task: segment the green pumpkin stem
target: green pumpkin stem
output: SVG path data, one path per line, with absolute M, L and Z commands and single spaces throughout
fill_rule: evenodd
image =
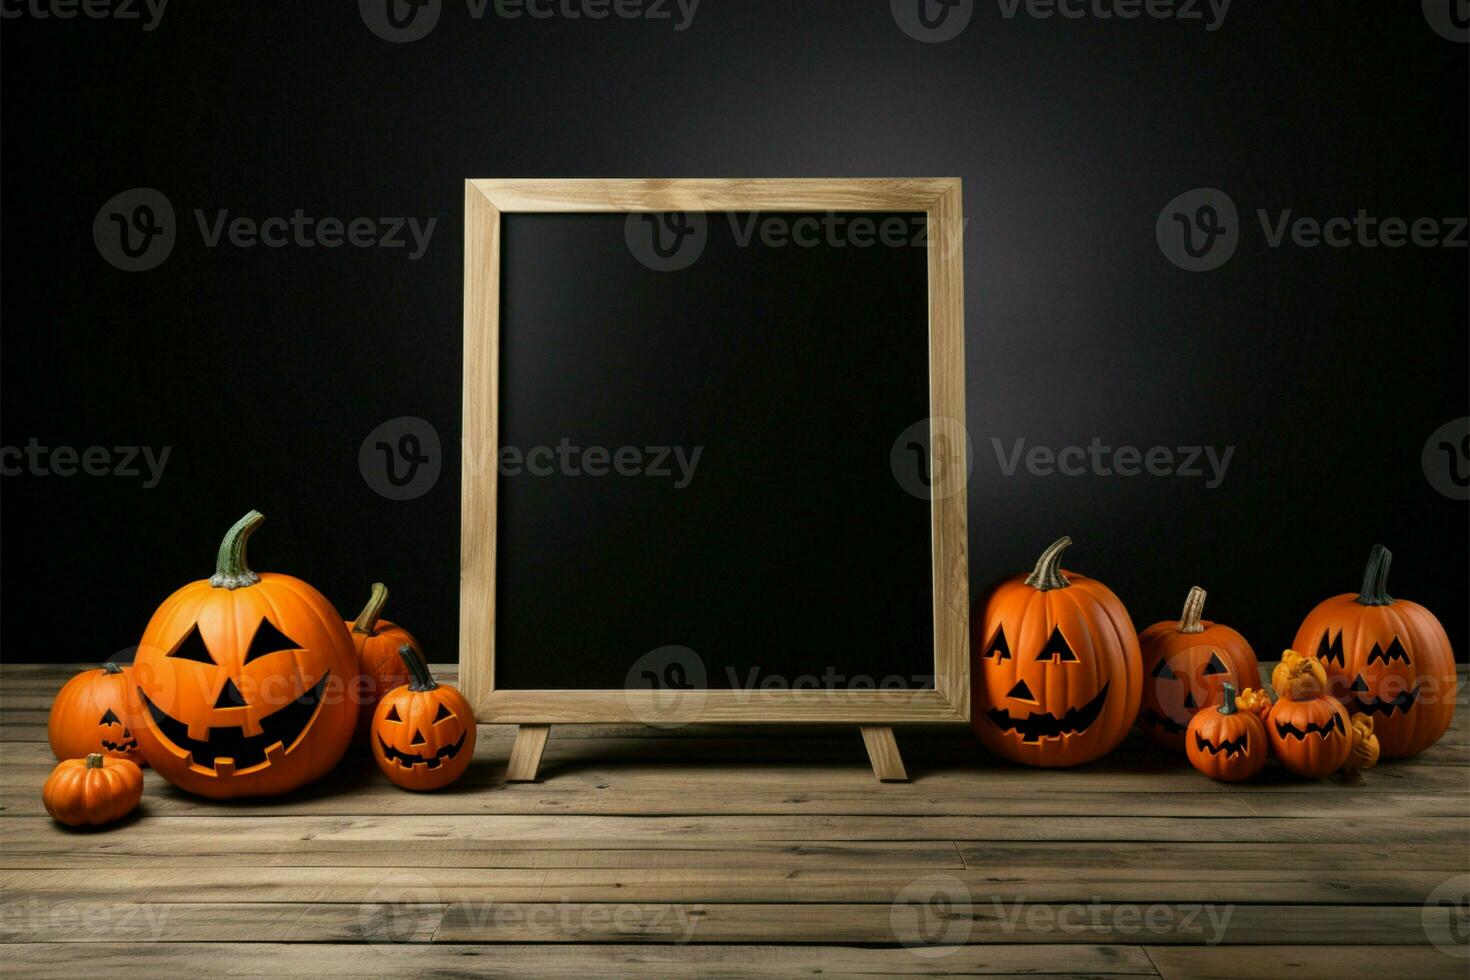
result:
M 1384 606 L 1393 604 L 1394 600 L 1387 592 L 1386 587 L 1391 558 L 1391 552 L 1382 545 L 1375 544 L 1370 554 L 1364 574 L 1363 583 L 1356 601 L 1361 604 L 1369 606 Z
M 265 519 L 260 512 L 252 510 L 233 525 L 226 534 L 220 546 L 215 573 L 209 580 L 211 586 L 231 590 L 256 584 L 261 578 L 246 565 L 246 547 L 250 536 Z
M 375 634 L 376 626 L 388 597 L 387 587 L 381 581 L 372 584 L 370 597 L 366 604 L 353 623 L 352 632 L 371 636 Z
M 1047 548 L 1038 559 L 1032 572 L 1025 581 L 1026 584 L 1040 591 L 1070 587 L 1070 583 L 1060 570 L 1061 553 L 1072 544 L 1072 539 L 1064 535 Z
M 1186 634 L 1194 634 L 1203 632 L 1204 628 L 1201 622 L 1204 604 L 1207 596 L 1206 591 L 1195 585 L 1189 592 L 1179 622 L 1178 632 Z
M 410 691 L 422 692 L 436 689 L 439 685 L 432 677 L 428 667 L 422 656 L 410 644 L 402 644 L 397 652 L 412 676 L 409 686 Z
M 1231 683 L 1227 682 L 1223 686 L 1223 693 L 1224 697 L 1223 702 L 1218 709 L 1219 713 L 1225 715 L 1233 714 L 1237 712 L 1236 698 L 1236 692 L 1234 687 Z
M 113 675 L 123 673 L 122 668 L 115 663 L 111 662 L 106 662 L 101 665 L 101 669 L 104 673 Z
M 100 769 L 104 767 L 104 756 L 100 753 L 91 753 L 86 756 L 85 768 L 90 769 Z

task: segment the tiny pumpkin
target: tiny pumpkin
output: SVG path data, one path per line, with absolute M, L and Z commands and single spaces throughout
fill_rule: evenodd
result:
M 1255 775 L 1265 764 L 1270 752 L 1265 726 L 1253 712 L 1238 710 L 1233 684 L 1225 683 L 1222 689 L 1222 703 L 1213 710 L 1202 710 L 1196 713 L 1188 726 L 1186 738 L 1186 754 L 1192 765 L 1207 776 L 1222 781 L 1240 781 Z
M 1190 589 L 1178 621 L 1162 621 L 1145 629 L 1139 636 L 1144 676 L 1140 725 L 1154 742 L 1176 751 L 1187 747 L 1186 728 L 1198 711 L 1222 703 L 1224 686 L 1228 684 L 1238 689 L 1258 681 L 1259 666 L 1253 650 L 1242 635 L 1226 625 L 1202 620 L 1206 591 L 1197 586 Z
M 402 788 L 421 791 L 439 789 L 457 780 L 466 770 L 473 756 L 477 728 L 469 702 L 453 687 L 436 683 L 419 651 L 404 643 L 398 652 L 411 678 L 410 682 L 389 692 L 375 709 L 371 729 L 371 746 L 375 761 L 390 781 Z
M 139 803 L 143 788 L 143 773 L 136 764 L 125 758 L 110 757 L 94 751 L 81 759 L 68 759 L 57 765 L 42 787 L 42 799 L 47 812 L 56 820 L 68 826 L 101 825 L 118 820 L 130 813 Z
M 382 583 L 374 583 L 367 603 L 354 621 L 346 623 L 356 654 L 361 678 L 354 692 L 361 700 L 357 736 L 359 741 L 367 742 L 374 709 L 389 691 L 409 683 L 410 676 L 398 651 L 405 644 L 422 653 L 418 642 L 408 631 L 390 621 L 380 618 L 388 596 L 387 587 Z
M 1388 595 L 1386 586 L 1392 554 L 1381 545 L 1373 546 L 1359 593 L 1338 595 L 1319 604 L 1304 618 L 1293 645 L 1324 663 L 1332 694 L 1353 714 L 1373 715 L 1383 758 L 1392 759 L 1414 756 L 1436 742 L 1452 723 L 1457 683 L 1454 652 L 1443 626 L 1431 612 L 1419 604 Z
M 1270 711 L 1267 727 L 1274 754 L 1286 769 L 1305 778 L 1322 778 L 1340 768 L 1348 758 L 1352 745 L 1347 713 L 1338 702 L 1324 694 L 1325 686 L 1320 665 L 1313 659 L 1300 656 L 1289 650 L 1283 654 L 1283 663 L 1273 674 L 1273 684 L 1279 684 L 1280 699 Z
M 1354 771 L 1371 768 L 1377 763 L 1381 752 L 1380 743 L 1375 733 L 1375 721 L 1372 715 L 1360 714 L 1351 716 L 1351 747 L 1345 767 Z
M 55 697 L 48 718 L 48 739 L 51 749 L 58 760 L 76 759 L 97 752 L 116 758 L 127 758 L 141 767 L 147 763 L 132 730 L 133 721 L 131 705 L 129 668 L 109 662 L 98 668 L 81 672 L 67 681 Z

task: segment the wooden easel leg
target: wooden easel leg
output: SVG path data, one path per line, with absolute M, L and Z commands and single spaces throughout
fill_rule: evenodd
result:
M 865 726 L 859 726 L 875 776 L 879 781 L 888 782 L 907 781 L 908 777 L 898 749 L 892 728 L 888 726 Z
M 550 725 L 524 725 L 519 725 L 508 765 L 506 779 L 511 782 L 532 782 L 536 780 L 539 766 L 549 731 Z

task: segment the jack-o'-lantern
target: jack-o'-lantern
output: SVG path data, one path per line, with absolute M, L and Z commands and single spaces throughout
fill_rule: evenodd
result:
M 1201 709 L 1221 704 L 1224 684 L 1231 684 L 1238 690 L 1259 682 L 1259 666 L 1253 650 L 1242 635 L 1226 625 L 1201 620 L 1206 591 L 1196 586 L 1189 592 L 1179 621 L 1163 621 L 1150 626 L 1139 635 L 1144 675 L 1140 726 L 1156 743 L 1178 751 L 1186 747 L 1185 732 L 1191 720 Z
M 1352 746 L 1347 713 L 1337 701 L 1325 694 L 1325 678 L 1317 661 L 1290 650 L 1284 652 L 1282 665 L 1272 675 L 1281 697 L 1269 712 L 1267 731 L 1275 755 L 1284 767 L 1295 774 L 1309 778 L 1321 778 L 1339 769 L 1347 759 Z
M 1294 646 L 1320 661 L 1328 674 L 1329 690 L 1351 713 L 1372 715 L 1383 759 L 1413 756 L 1436 742 L 1452 723 L 1457 682 L 1454 653 L 1444 628 L 1433 614 L 1417 603 L 1388 595 L 1386 587 L 1391 553 L 1380 545 L 1373 547 L 1359 594 L 1343 594 L 1322 602 L 1308 614 L 1297 633 Z
M 87 670 L 69 679 L 54 698 L 48 719 L 48 739 L 52 751 L 59 760 L 83 758 L 96 751 L 115 758 L 126 758 L 140 766 L 147 765 L 132 730 L 129 687 L 129 669 L 109 662 L 97 669 Z
M 1139 711 L 1143 674 L 1138 642 L 1130 617 L 1121 602 L 1103 583 L 1059 568 L 1061 553 L 1072 541 L 1064 536 L 1044 551 L 1031 573 L 1002 582 L 979 607 L 972 633 L 972 728 L 990 751 L 1016 762 L 1039 766 L 1070 766 L 1089 762 L 1109 752 L 1123 740 Z
M 287 792 L 322 776 L 340 760 L 354 733 L 358 706 L 347 690 L 358 665 L 342 617 L 322 595 L 300 579 L 276 573 L 255 574 L 246 563 L 246 542 L 264 518 L 253 510 L 229 529 L 220 548 L 214 577 L 181 587 L 157 609 L 146 628 L 132 672 L 139 703 L 134 730 L 147 758 L 158 773 L 184 790 L 215 798 L 268 795 Z
M 448 785 L 461 776 L 472 760 L 477 733 L 473 712 L 465 698 L 452 687 L 436 683 L 419 651 L 405 643 L 398 650 L 411 679 L 409 683 L 390 691 L 375 709 L 371 729 L 373 755 L 381 771 L 396 785 L 410 790 L 433 790 Z
M 1186 750 L 1188 759 L 1196 769 L 1212 778 L 1223 781 L 1240 781 L 1256 774 L 1265 764 L 1270 753 L 1266 730 L 1256 714 L 1238 709 L 1233 685 L 1227 682 L 1222 685 L 1222 702 L 1218 707 L 1197 712 L 1187 727 Z
M 418 642 L 406 630 L 390 621 L 380 618 L 389 592 L 384 583 L 373 583 L 368 602 L 355 620 L 347 624 L 356 652 L 361 681 L 356 690 L 360 698 L 358 739 L 366 743 L 375 707 L 388 692 L 409 682 L 410 676 L 398 650 L 406 644 L 421 652 Z

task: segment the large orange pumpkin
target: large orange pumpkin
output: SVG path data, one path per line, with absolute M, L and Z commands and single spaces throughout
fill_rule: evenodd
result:
M 355 620 L 347 624 L 356 652 L 361 681 L 355 690 L 360 700 L 358 737 L 362 742 L 367 740 L 374 709 L 388 692 L 409 682 L 410 677 L 398 649 L 406 644 L 421 654 L 420 645 L 408 631 L 390 621 L 380 618 L 389 592 L 383 583 L 373 583 L 368 602 Z
M 1282 664 L 1273 673 L 1273 685 L 1277 686 L 1280 698 L 1270 711 L 1267 722 L 1267 729 L 1274 753 L 1284 767 L 1295 774 L 1308 778 L 1321 778 L 1339 769 L 1348 759 L 1353 742 L 1347 713 L 1339 703 L 1324 693 L 1326 679 L 1318 662 L 1287 649 L 1283 654 Z
M 1139 636 L 1144 675 L 1140 726 L 1156 743 L 1178 751 L 1186 748 L 1185 729 L 1199 710 L 1221 704 L 1226 683 L 1239 691 L 1259 683 L 1259 667 L 1255 654 L 1243 636 L 1230 627 L 1201 619 L 1207 592 L 1197 586 L 1190 589 L 1179 621 L 1162 621 L 1145 629 Z
M 473 711 L 465 698 L 455 688 L 435 682 L 425 661 L 416 649 L 404 643 L 398 652 L 413 679 L 388 693 L 376 709 L 372 721 L 372 751 L 379 768 L 395 785 L 412 790 L 434 790 L 452 783 L 465 772 L 473 756 L 477 730 Z
M 83 758 L 96 751 L 115 758 L 126 758 L 140 766 L 147 765 L 132 730 L 129 669 L 109 662 L 96 669 L 81 672 L 67 681 L 55 697 L 48 718 L 48 740 L 54 755 L 60 760 Z
M 1064 536 L 1042 553 L 1030 575 L 1018 576 L 999 585 L 978 608 L 972 635 L 972 727 L 987 749 L 1012 761 L 1039 766 L 1070 766 L 1092 761 L 1119 745 L 1139 712 L 1143 675 L 1138 640 L 1128 613 L 1117 597 L 1102 583 L 1059 568 L 1061 553 L 1072 541 Z
M 215 798 L 280 794 L 321 777 L 340 760 L 355 731 L 358 706 L 347 690 L 358 669 L 353 647 L 340 615 L 324 597 L 305 582 L 283 574 L 255 574 L 246 564 L 246 542 L 264 518 L 253 510 L 231 528 L 220 547 L 215 576 L 181 587 L 157 609 L 146 628 L 132 672 L 139 699 L 135 732 L 147 758 L 158 773 L 184 790 Z
M 1433 614 L 1418 603 L 1390 596 L 1385 588 L 1392 554 L 1380 544 L 1373 547 L 1359 594 L 1343 594 L 1322 602 L 1308 614 L 1297 633 L 1293 647 L 1321 661 L 1329 677 L 1329 691 L 1353 714 L 1371 714 L 1384 760 L 1413 756 L 1436 742 L 1452 723 L 1457 682 L 1454 653 L 1444 628 Z

